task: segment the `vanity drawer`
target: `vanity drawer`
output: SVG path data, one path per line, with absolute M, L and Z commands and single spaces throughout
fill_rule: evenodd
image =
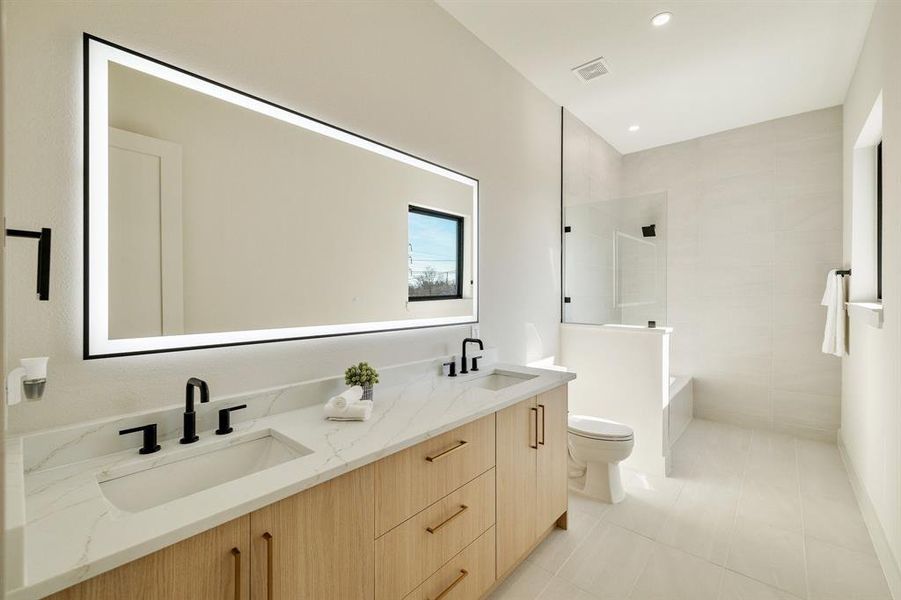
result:
M 473 481 L 442 499 L 376 540 L 376 600 L 398 600 L 410 592 L 494 524 L 495 516 L 495 471 L 491 469 Z
M 404 598 L 404 600 L 434 600 L 439 597 L 443 600 L 479 600 L 495 583 L 495 528 L 492 527 L 442 567 L 415 590 Z
M 375 480 L 376 536 L 381 535 L 431 504 L 493 467 L 495 463 L 495 415 L 490 415 L 385 458 L 376 463 Z

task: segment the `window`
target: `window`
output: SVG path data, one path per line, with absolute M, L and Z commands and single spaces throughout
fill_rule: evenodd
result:
M 462 298 L 463 261 L 463 217 L 414 206 L 410 206 L 408 216 L 409 267 L 408 286 L 408 297 L 410 301 L 454 299 Z
M 877 280 L 877 298 L 882 301 L 883 247 L 883 186 L 882 181 L 883 177 L 882 164 L 882 142 L 880 141 L 877 146 L 876 153 L 876 202 L 877 252 L 876 270 Z

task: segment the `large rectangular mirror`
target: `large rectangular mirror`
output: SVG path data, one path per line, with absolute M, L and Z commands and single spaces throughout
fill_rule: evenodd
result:
M 478 321 L 478 180 L 85 34 L 86 189 L 85 358 L 470 323 Z

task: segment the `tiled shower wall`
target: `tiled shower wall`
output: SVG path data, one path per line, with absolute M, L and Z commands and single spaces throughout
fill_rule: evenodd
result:
M 825 310 L 819 303 L 828 270 L 842 266 L 842 109 L 836 106 L 623 156 L 622 193 L 625 197 L 666 190 L 668 205 L 667 321 L 675 330 L 672 340 L 671 372 L 694 376 L 695 412 L 697 416 L 833 440 L 840 421 L 841 360 L 820 353 Z

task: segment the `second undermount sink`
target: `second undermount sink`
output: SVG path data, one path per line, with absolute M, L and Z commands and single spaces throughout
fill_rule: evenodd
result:
M 498 391 L 517 384 L 533 379 L 536 375 L 504 371 L 495 371 L 495 372 L 480 376 L 465 383 L 469 387 L 476 387 L 492 391 Z
M 115 507 L 128 512 L 139 512 L 264 470 L 311 453 L 309 449 L 290 440 L 273 430 L 262 430 L 235 440 L 222 440 L 222 443 L 199 448 L 193 453 L 175 453 L 165 462 L 149 461 L 145 468 L 137 470 L 133 467 L 123 471 L 102 473 L 98 478 L 102 493 Z

